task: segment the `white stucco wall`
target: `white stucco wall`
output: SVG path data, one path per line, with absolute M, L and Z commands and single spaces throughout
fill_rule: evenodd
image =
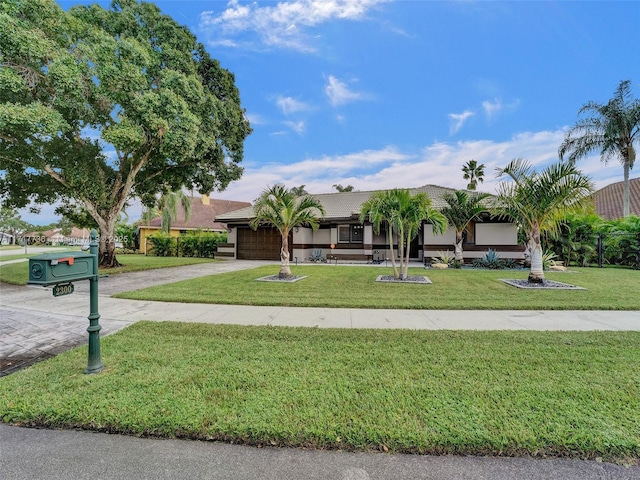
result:
M 433 230 L 433 225 L 427 223 L 424 227 L 424 245 L 430 245 L 434 244 L 438 245 L 443 244 L 451 244 L 453 250 L 453 246 L 455 242 L 455 229 L 449 227 L 444 234 L 440 235 L 434 235 Z
M 506 223 L 476 223 L 476 232 L 475 245 L 517 245 L 517 228 L 514 224 Z

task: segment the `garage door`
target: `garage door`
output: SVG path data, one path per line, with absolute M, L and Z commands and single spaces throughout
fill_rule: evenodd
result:
M 280 260 L 281 236 L 279 232 L 274 228 L 259 228 L 257 231 L 250 228 L 238 228 L 237 233 L 237 259 L 260 260 Z M 290 255 L 292 244 L 292 235 L 289 239 Z

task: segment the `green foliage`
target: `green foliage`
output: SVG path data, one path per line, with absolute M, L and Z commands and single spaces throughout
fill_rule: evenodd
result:
M 227 237 L 226 233 L 196 231 L 185 234 L 177 238 L 178 245 L 178 249 L 181 255 L 185 257 L 214 258 L 218 243 L 226 243 Z
M 484 172 L 485 164 L 479 164 L 474 160 L 469 160 L 462 168 L 463 174 L 463 178 L 469 181 L 467 189 L 472 191 L 476 190 L 478 182 L 483 183 L 484 177 Z
M 360 222 L 364 223 L 367 218 L 373 225 L 373 229 L 376 233 L 380 232 L 381 225 L 386 224 L 393 270 L 395 278 L 406 278 L 408 269 L 411 240 L 416 237 L 424 222 L 431 222 L 434 234 L 443 233 L 447 227 L 447 220 L 440 212 L 432 207 L 430 198 L 424 193 L 413 194 L 407 189 L 394 189 L 386 191 L 375 192 L 361 205 Z M 398 237 L 398 250 L 402 265 L 400 273 L 396 267 L 393 240 L 394 232 Z
M 596 246 L 597 244 L 597 232 L 600 228 L 603 221 L 598 215 L 591 213 L 569 213 L 561 222 L 557 231 L 555 234 L 549 235 L 545 243 L 556 255 L 562 262 L 564 266 L 575 265 L 586 266 L 595 261 L 597 256 Z
M 571 212 L 577 211 L 584 207 L 592 191 L 592 184 L 589 178 L 580 172 L 573 163 L 558 163 L 550 165 L 540 172 L 535 171 L 529 163 L 521 159 L 515 159 L 503 169 L 498 169 L 498 177 L 507 176 L 510 181 L 501 181 L 499 185 L 499 195 L 494 209 L 496 214 L 513 220 L 520 228 L 526 232 L 527 240 L 526 244 L 531 254 L 531 267 L 529 277 L 529 282 L 540 282 L 544 280 L 544 272 L 542 262 L 542 234 L 546 232 L 556 234 L 562 221 Z
M 118 223 L 115 228 L 116 239 L 122 243 L 122 248 L 129 250 L 135 250 L 137 237 L 138 237 L 138 230 L 137 226 L 133 225 L 129 225 L 122 223 Z
M 151 253 L 156 256 L 166 257 L 169 256 L 176 256 L 177 250 L 177 244 L 176 237 L 171 236 L 163 232 L 159 232 L 153 235 L 149 235 L 147 238 L 151 241 Z
M 315 263 L 326 262 L 326 258 L 324 257 L 322 249 L 318 248 L 314 248 L 309 258 L 309 261 Z
M 621 219 L 604 222 L 599 229 L 603 235 L 604 241 L 604 261 L 609 264 L 622 265 L 640 267 L 638 264 L 638 255 L 640 247 L 640 216 L 631 215 Z
M 472 262 L 473 266 L 480 268 L 497 269 L 501 269 L 506 267 L 503 261 L 500 257 L 496 250 L 492 249 L 488 249 L 488 250 L 484 257 L 480 259 L 476 259 Z
M 454 256 L 451 252 L 447 251 L 438 251 L 438 256 L 434 259 L 434 263 L 440 263 L 449 265 L 450 264 L 454 261 L 455 257 Z
M 81 207 L 99 227 L 101 238 L 112 239 L 119 214 L 132 197 L 140 198 L 145 205 L 164 188 L 171 190 L 187 185 L 206 192 L 224 188 L 242 175 L 243 142 L 251 130 L 244 114 L 233 75 L 221 67 L 187 29 L 165 15 L 152 3 L 128 1 L 114 2 L 107 11 L 97 4 L 73 7 L 67 13 L 51 0 L 0 2 L 0 38 L 2 42 L 2 64 L 0 80 L 0 196 L 9 206 L 22 207 L 33 201 L 38 204 L 62 201 L 68 211 Z M 101 265 L 117 264 L 113 254 L 114 242 L 107 240 L 100 247 Z M 115 151 L 114 155 L 106 155 L 104 150 Z
M 599 151 L 602 160 L 605 164 L 613 158 L 617 159 L 622 163 L 624 180 L 623 189 L 623 216 L 630 216 L 630 198 L 629 175 L 636 159 L 636 151 L 640 143 L 640 99 L 632 99 L 631 86 L 631 80 L 625 80 L 620 82 L 612 98 L 605 104 L 591 101 L 583 105 L 579 111 L 579 115 L 587 113 L 592 114 L 578 120 L 575 126 L 568 131 L 558 153 L 561 159 L 568 155 L 569 162 L 573 163 L 594 151 Z
M 288 245 L 289 235 L 293 228 L 297 226 L 306 226 L 312 228 L 315 232 L 319 227 L 319 218 L 325 214 L 325 210 L 320 201 L 310 195 L 298 196 L 293 190 L 289 190 L 281 185 L 275 185 L 264 190 L 254 205 L 254 218 L 250 224 L 253 229 L 257 229 L 262 224 L 272 225 L 280 232 L 282 238 L 280 275 L 284 277 L 290 276 Z

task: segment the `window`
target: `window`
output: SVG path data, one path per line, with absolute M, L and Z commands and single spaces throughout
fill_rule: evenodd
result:
M 338 243 L 363 243 L 364 225 L 339 225 L 338 228 Z

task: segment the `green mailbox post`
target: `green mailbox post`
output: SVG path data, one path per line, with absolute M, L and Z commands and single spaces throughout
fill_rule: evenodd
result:
M 59 296 L 74 293 L 73 281 L 90 280 L 90 313 L 88 317 L 90 324 L 87 330 L 89 334 L 89 342 L 88 365 L 85 373 L 97 373 L 103 370 L 100 352 L 100 331 L 98 307 L 98 248 L 97 231 L 91 230 L 91 241 L 89 245 L 89 253 L 73 251 L 50 253 L 39 255 L 29 259 L 29 285 L 53 286 L 53 296 Z

